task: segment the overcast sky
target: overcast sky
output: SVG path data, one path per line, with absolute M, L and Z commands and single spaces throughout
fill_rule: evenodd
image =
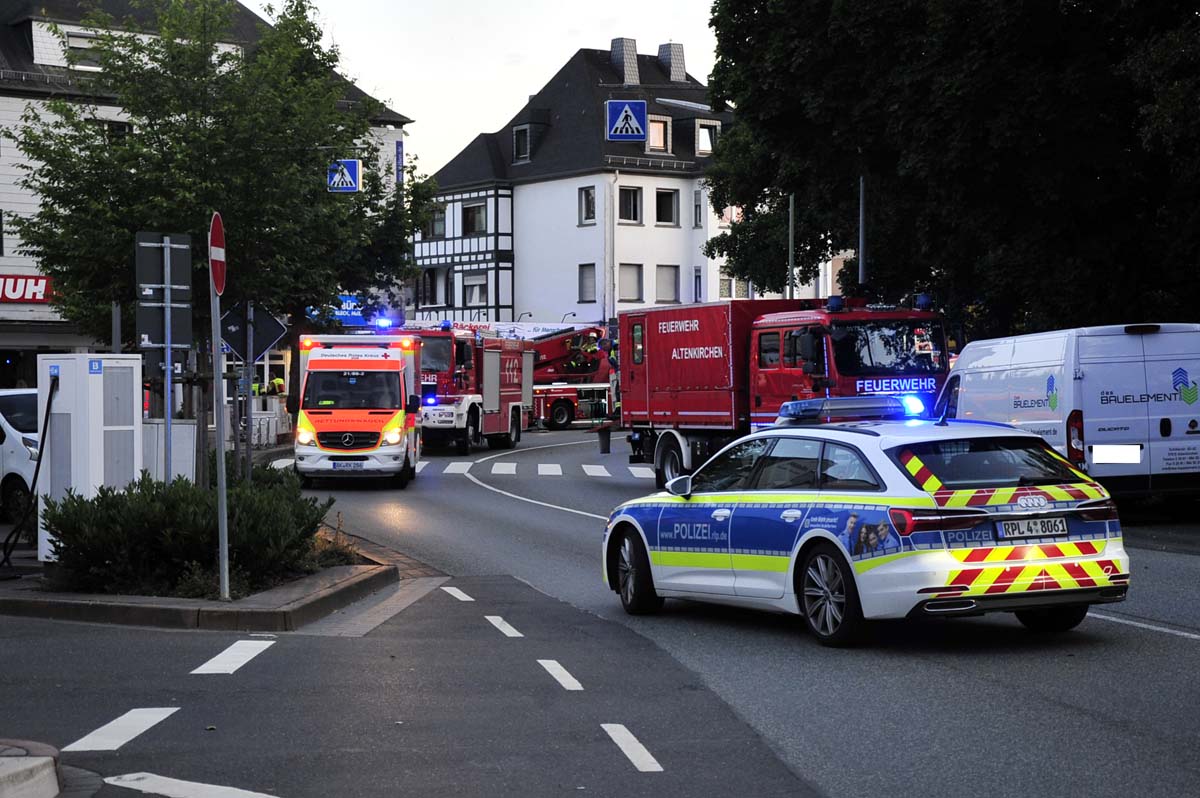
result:
M 421 171 L 433 174 L 480 132 L 494 132 L 507 122 L 579 48 L 607 49 L 613 37 L 635 38 L 641 54 L 656 54 L 658 45 L 670 41 L 684 44 L 687 72 L 706 83 L 714 61 L 715 39 L 708 24 L 711 0 L 606 0 L 597 4 L 568 0 L 520 0 L 511 4 L 487 0 L 462 0 L 452 3 L 374 0 L 314 0 L 325 35 L 340 48 L 343 72 L 364 90 L 416 121 L 407 127 L 406 153 L 419 155 Z M 242 0 L 262 15 L 266 0 Z

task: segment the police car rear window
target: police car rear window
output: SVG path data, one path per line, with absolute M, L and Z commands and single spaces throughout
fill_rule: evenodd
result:
M 1041 441 L 1023 437 L 1005 438 L 989 437 L 934 441 L 909 444 L 889 450 L 889 454 L 914 485 L 925 490 L 1050 485 L 1077 482 L 1081 479 L 1060 457 Z

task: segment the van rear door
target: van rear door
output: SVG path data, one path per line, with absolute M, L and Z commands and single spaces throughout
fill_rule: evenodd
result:
M 1157 332 L 1140 335 L 1145 353 L 1145 367 L 1149 398 L 1149 462 L 1152 490 L 1159 491 L 1186 489 L 1200 491 L 1200 328 L 1196 325 L 1162 325 Z
M 1149 488 L 1150 460 L 1147 448 L 1149 429 L 1146 376 L 1144 364 L 1143 336 L 1127 334 L 1119 328 L 1107 328 L 1102 331 L 1080 333 L 1077 339 L 1079 367 L 1083 374 L 1082 391 L 1084 441 L 1089 474 L 1115 489 L 1141 491 Z

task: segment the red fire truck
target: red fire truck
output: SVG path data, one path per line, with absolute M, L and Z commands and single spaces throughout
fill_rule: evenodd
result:
M 834 297 L 827 300 L 747 300 L 620 312 L 622 422 L 631 430 L 632 462 L 653 461 L 659 486 L 701 464 L 712 453 L 734 438 L 773 423 L 783 402 L 820 396 L 901 395 L 909 408 L 930 407 L 948 372 L 948 357 L 941 315 L 929 310 L 865 304 Z
M 441 329 L 421 331 L 422 434 L 425 445 L 454 442 L 460 455 L 469 453 L 472 445 L 486 441 L 491 448 L 511 448 L 519 442 L 523 430 L 527 427 L 532 400 L 534 354 L 525 341 L 501 338 L 478 331 L 463 330 L 444 325 Z
M 602 325 L 578 329 L 571 329 L 531 339 L 535 360 L 533 399 L 534 417 L 543 421 L 549 429 L 566 429 L 574 420 L 605 417 L 613 405 L 615 371 L 610 366 L 608 353 L 600 347 L 608 333 Z

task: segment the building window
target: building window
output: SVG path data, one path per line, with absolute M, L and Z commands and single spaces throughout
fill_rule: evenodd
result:
M 696 153 L 698 156 L 711 155 L 715 148 L 719 129 L 719 125 L 713 124 L 698 123 L 697 128 L 697 138 Z
M 641 302 L 643 297 L 643 285 L 642 274 L 643 268 L 641 264 L 624 264 L 619 265 L 619 282 L 618 289 L 620 302 Z
M 528 126 L 513 127 L 513 163 L 529 161 L 530 157 L 530 131 Z
M 437 305 L 437 276 L 436 271 L 431 268 L 423 272 L 418 283 L 417 300 L 417 305 L 422 306 Z
M 702 300 L 703 292 L 703 273 L 701 267 L 697 267 L 694 269 L 693 292 L 693 301 L 699 304 Z
M 579 188 L 578 195 L 578 203 L 579 225 L 595 224 L 595 186 L 587 186 Z
M 750 285 L 748 281 L 739 279 L 734 282 L 734 299 L 745 299 L 750 298 Z
M 679 303 L 679 267 L 675 265 L 658 265 L 656 272 L 656 301 L 660 303 Z
M 67 55 L 70 68 L 74 70 L 96 72 L 101 71 L 98 54 L 95 45 L 95 36 L 89 33 L 71 32 L 67 34 Z
M 476 307 L 488 305 L 487 274 L 483 273 L 472 274 L 468 273 L 463 276 L 464 294 L 464 305 L 468 307 Z
M 444 296 L 444 304 L 448 307 L 455 307 L 455 302 L 454 281 L 453 270 L 447 269 L 445 273 Z
M 468 236 L 473 235 L 482 235 L 487 233 L 486 204 L 481 203 L 477 204 L 463 206 L 463 234 Z
M 656 192 L 656 224 L 663 225 L 679 226 L 679 191 L 659 189 Z
M 430 219 L 426 223 L 422 230 L 423 238 L 434 239 L 445 238 L 445 233 L 446 211 L 444 207 L 438 207 L 432 210 Z
M 638 187 L 628 187 L 622 186 L 619 190 L 619 220 L 623 222 L 636 223 L 641 223 L 641 209 L 642 189 Z
M 694 227 L 701 228 L 704 220 L 702 194 L 701 190 L 694 190 L 693 196 Z
M 729 227 L 732 223 L 741 221 L 742 214 L 740 209 L 733 206 L 726 206 L 723 210 L 719 220 L 719 227 Z
M 671 117 L 650 116 L 648 120 L 648 125 L 646 147 L 646 152 L 671 153 Z
M 580 264 L 578 268 L 578 303 L 594 303 L 596 300 L 596 289 L 595 264 L 590 263 L 588 264 Z
M 722 277 L 719 281 L 719 298 L 724 299 L 732 298 L 732 279 L 727 277 Z

